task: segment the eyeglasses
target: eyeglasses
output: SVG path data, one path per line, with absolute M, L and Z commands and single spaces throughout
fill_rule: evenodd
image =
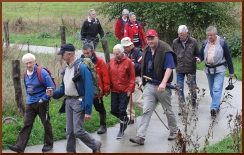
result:
M 35 62 L 34 61 L 30 61 L 30 62 L 23 63 L 27 66 L 28 64 L 31 65 Z
M 147 36 L 146 40 L 148 41 L 152 41 L 156 38 L 154 37 L 148 38 Z
M 181 37 L 185 37 L 189 34 L 180 34 L 177 36 Z

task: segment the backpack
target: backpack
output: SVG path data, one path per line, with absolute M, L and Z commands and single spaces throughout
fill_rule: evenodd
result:
M 93 64 L 91 59 L 89 58 L 83 58 L 83 62 L 82 60 L 78 65 L 77 70 L 77 74 L 81 73 L 80 72 L 80 69 L 79 68 L 81 64 L 83 64 L 87 65 L 87 66 L 92 73 L 92 79 L 94 87 L 94 97 L 96 96 L 100 96 L 101 88 L 99 87 L 98 76 L 95 70 L 95 65 Z
M 37 73 L 38 79 L 41 84 L 43 84 L 42 81 L 41 71 L 42 67 L 37 67 Z M 53 76 L 52 78 L 52 74 L 48 68 L 42 68 L 45 69 L 48 73 L 50 75 L 55 87 L 54 90 L 56 89 L 56 84 L 54 78 Z M 27 73 L 25 70 L 24 75 L 24 80 L 26 77 Z

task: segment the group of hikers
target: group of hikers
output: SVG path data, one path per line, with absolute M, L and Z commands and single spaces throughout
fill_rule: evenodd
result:
M 217 29 L 213 26 L 209 26 L 206 30 L 207 39 L 199 50 L 197 41 L 189 35 L 188 27 L 181 24 L 178 28 L 178 38 L 173 40 L 172 47 L 164 41 L 160 40 L 157 32 L 152 29 L 147 31 L 145 35 L 140 22 L 136 20 L 136 16 L 134 12 L 129 12 L 126 8 L 122 12 L 122 16 L 116 21 L 115 28 L 115 34 L 117 39 L 121 42 L 113 47 L 113 52 L 114 56 L 107 65 L 104 60 L 95 53 L 99 40 L 97 36 L 99 32 L 101 39 L 105 36 L 101 25 L 99 21 L 96 17 L 96 13 L 93 8 L 88 11 L 88 17 L 85 21 L 81 29 L 81 39 L 84 44 L 82 49 L 83 53 L 79 59 L 75 55 L 75 48 L 73 44 L 69 43 L 63 44 L 57 54 L 67 63 L 61 73 L 62 77 L 62 81 L 60 85 L 56 90 L 52 78 L 44 68 L 38 73 L 37 60 L 33 54 L 27 53 L 21 58 L 26 68 L 24 82 L 27 96 L 24 126 L 19 134 L 15 145 L 7 145 L 13 152 L 23 153 L 27 145 L 33 124 L 36 116 L 39 115 L 45 130 L 45 139 L 42 151 L 45 152 L 50 151 L 53 147 L 53 136 L 48 109 L 50 98 L 58 99 L 65 96 L 66 130 L 67 145 L 66 148 L 67 153 L 76 153 L 76 138 L 78 138 L 86 145 L 93 150 L 93 153 L 101 153 L 102 142 L 94 139 L 83 127 L 84 122 L 90 120 L 92 111 L 92 105 L 94 105 L 95 110 L 99 112 L 100 120 L 100 128 L 96 133 L 103 134 L 107 132 L 106 123 L 106 111 L 103 100 L 103 96 L 111 95 L 111 109 L 110 113 L 120 120 L 120 128 L 116 139 L 122 138 L 126 129 L 128 124 L 134 124 L 135 120 L 134 104 L 142 111 L 141 120 L 138 124 L 136 136 L 129 139 L 130 142 L 144 145 L 148 128 L 152 114 L 158 102 L 162 105 L 168 120 L 169 133 L 168 140 L 175 140 L 177 137 L 177 125 L 176 116 L 171 103 L 172 90 L 170 86 L 173 79 L 173 69 L 176 69 L 176 80 L 180 90 L 179 111 L 178 116 L 185 112 L 186 104 L 184 93 L 184 81 L 186 76 L 191 98 L 190 101 L 192 110 L 195 110 L 197 105 L 196 80 L 196 63 L 205 62 L 205 72 L 208 80 L 210 93 L 212 100 L 210 104 L 210 115 L 215 117 L 218 112 L 222 94 L 225 71 L 228 65 L 230 79 L 234 76 L 234 72 L 230 50 L 225 40 L 217 35 Z M 96 69 L 100 91 L 100 95 L 94 95 L 93 78 L 91 70 L 83 61 L 88 58 L 90 58 Z M 38 80 L 40 75 L 42 80 Z

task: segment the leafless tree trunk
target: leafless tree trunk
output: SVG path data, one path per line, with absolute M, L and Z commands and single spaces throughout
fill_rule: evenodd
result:
M 23 99 L 21 85 L 20 78 L 21 80 L 20 73 L 20 61 L 18 60 L 12 60 L 12 75 L 14 84 L 15 94 L 15 98 L 17 105 L 18 109 L 18 113 L 19 117 L 23 117 L 25 112 L 25 108 L 23 104 Z
M 6 48 L 10 47 L 9 46 L 9 31 L 8 24 L 9 22 L 8 21 L 3 23 L 4 25 L 5 39 L 4 39 L 6 44 Z
M 62 45 L 66 43 L 65 32 L 66 27 L 64 26 L 60 26 L 61 42 L 61 46 Z
M 103 39 L 101 39 L 101 41 L 104 52 L 106 63 L 108 65 L 110 61 L 110 55 L 109 51 L 108 44 L 107 40 Z

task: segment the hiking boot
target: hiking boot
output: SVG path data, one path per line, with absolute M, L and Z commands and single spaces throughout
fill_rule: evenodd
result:
M 133 124 L 134 124 L 134 120 L 130 120 L 129 122 L 128 120 L 128 125 Z
M 172 131 L 168 137 L 168 140 L 175 140 L 177 137 L 177 133 L 172 133 Z
M 106 113 L 104 114 L 99 113 L 100 115 L 100 128 L 97 132 L 97 134 L 102 134 L 106 133 L 107 130 L 106 125 Z
M 93 153 L 101 153 L 101 149 L 100 151 L 102 143 L 99 141 L 97 141 L 97 149 L 93 150 Z
M 20 149 L 17 145 L 8 145 L 8 148 L 13 151 L 19 153 L 24 153 L 24 151 Z
M 211 110 L 210 112 L 212 117 L 215 117 L 217 113 L 216 110 L 212 109 Z
M 46 152 L 51 150 L 53 147 L 53 145 L 49 146 L 48 145 L 44 145 L 42 149 L 42 152 Z
M 194 110 L 196 109 L 196 102 L 192 102 L 192 106 L 191 104 L 192 110 Z
M 129 140 L 130 142 L 139 144 L 140 145 L 144 145 L 144 141 L 146 140 L 140 137 L 136 136 L 137 137 L 131 138 Z

